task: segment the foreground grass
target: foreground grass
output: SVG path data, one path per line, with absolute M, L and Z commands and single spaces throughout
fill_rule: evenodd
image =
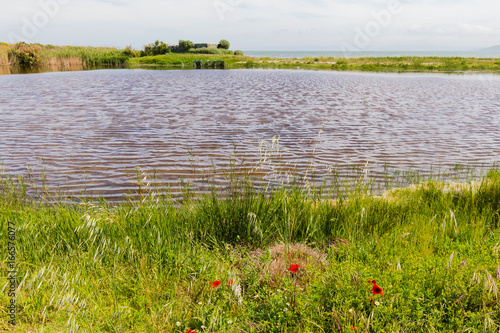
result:
M 263 68 L 286 69 L 306 69 L 350 71 L 408 72 L 491 72 L 495 73 L 500 72 L 500 59 L 496 58 L 487 59 L 451 57 L 385 57 L 375 58 L 371 57 L 357 58 L 340 58 L 328 57 L 293 59 L 255 58 L 244 56 L 235 56 L 169 54 L 160 56 L 137 58 L 130 59 L 130 64 L 135 66 L 158 65 L 175 67 L 184 66 L 191 67 L 194 60 L 226 60 L 226 68 Z
M 482 182 L 451 187 L 438 182 L 429 182 L 415 187 L 393 191 L 382 197 L 367 196 L 364 186 L 359 186 L 349 192 L 349 200 L 320 201 L 302 186 L 280 188 L 263 192 L 244 185 L 232 187 L 229 193 L 214 192 L 179 204 L 154 192 L 140 200 L 112 207 L 105 202 L 45 204 L 27 199 L 22 188 L 7 180 L 3 180 L 0 203 L 2 270 L 2 285 L 6 285 L 7 268 L 6 251 L 8 222 L 15 222 L 18 272 L 17 308 L 18 326 L 9 327 L 6 307 L 10 300 L 4 287 L 0 297 L 1 309 L 0 330 L 18 332 L 186 332 L 191 329 L 201 332 L 376 332 L 493 331 L 499 328 L 498 280 L 500 276 L 499 250 L 500 172 L 492 170 Z M 369 280 L 375 280 L 383 290 L 383 295 L 374 295 Z M 300 265 L 297 274 L 287 270 L 291 263 Z M 213 281 L 222 281 L 218 287 L 213 287 Z

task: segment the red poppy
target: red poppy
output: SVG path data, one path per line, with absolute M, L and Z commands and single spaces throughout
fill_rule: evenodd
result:
M 188 333 L 195 333 L 197 332 L 191 329 L 186 332 Z
M 378 295 L 383 295 L 383 291 L 382 288 L 377 285 L 375 280 L 371 281 L 371 282 L 373 285 L 372 289 L 372 293 Z
M 215 288 L 217 287 L 222 283 L 219 281 L 214 281 L 210 284 Z
M 229 280 L 227 283 L 228 286 L 230 286 L 234 284 L 233 280 Z
M 298 271 L 299 267 L 299 265 L 297 264 L 292 264 L 288 269 L 288 271 L 290 271 L 294 273 L 296 273 Z

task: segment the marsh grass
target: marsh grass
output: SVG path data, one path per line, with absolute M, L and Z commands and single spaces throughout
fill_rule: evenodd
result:
M 42 55 L 42 62 L 47 65 L 54 64 L 62 64 L 60 63 L 71 65 L 71 64 L 94 65 L 117 65 L 127 63 L 129 56 L 124 51 L 113 48 L 95 47 L 77 47 L 68 46 L 64 47 L 46 47 Z
M 111 65 L 119 65 L 127 63 L 131 55 L 125 50 L 119 50 L 115 48 L 97 47 L 54 46 L 50 45 L 33 44 L 28 46 L 36 50 L 39 60 L 36 65 L 41 66 L 57 66 L 61 67 L 80 66 Z M 2 43 L 0 46 L 0 65 L 23 65 L 20 59 L 13 54 L 18 45 Z

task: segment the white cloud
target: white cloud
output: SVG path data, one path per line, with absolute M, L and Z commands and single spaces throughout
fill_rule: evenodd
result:
M 104 45 L 123 47 L 131 43 L 136 49 L 156 39 L 172 42 L 182 39 L 215 42 L 222 38 L 230 39 L 233 49 L 290 49 L 337 49 L 342 41 L 352 41 L 355 35 L 355 29 L 364 27 L 373 19 L 371 12 L 387 9 L 388 0 L 276 0 L 187 0 L 183 1 L 161 0 L 64 0 L 68 4 L 61 5 L 57 13 L 30 41 L 55 44 Z M 404 8 L 402 13 L 393 17 L 389 26 L 385 27 L 372 43 L 380 48 L 396 45 L 411 44 L 417 48 L 429 43 L 451 47 L 485 47 L 500 43 L 498 16 L 500 5 L 499 0 L 400 0 Z M 26 20 L 32 20 L 34 15 L 43 9 L 41 4 L 60 0 L 0 0 L 0 40 L 6 40 L 10 32 L 20 35 Z M 222 21 L 214 5 L 214 1 L 219 1 L 227 5 Z

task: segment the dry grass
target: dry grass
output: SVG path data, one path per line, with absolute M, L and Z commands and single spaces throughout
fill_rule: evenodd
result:
M 446 183 L 442 182 L 425 182 L 416 185 L 414 184 L 406 188 L 398 188 L 385 191 L 381 196 L 373 196 L 373 198 L 383 199 L 389 202 L 393 202 L 397 201 L 402 200 L 409 191 L 414 192 L 425 189 L 429 189 L 434 186 L 444 193 L 453 192 L 461 192 L 470 190 L 475 194 L 480 188 L 482 183 L 489 180 L 484 180 L 482 181 L 477 181 L 465 182 L 461 183 L 455 182 Z
M 299 269 L 296 274 L 299 281 L 304 279 L 307 275 L 308 270 L 312 268 L 321 270 L 325 268 L 328 263 L 326 259 L 327 255 L 302 243 L 297 243 L 293 244 L 277 244 L 273 246 L 268 250 L 270 255 L 271 261 L 265 266 L 265 270 L 272 285 L 277 282 L 287 274 L 291 274 L 288 270 L 291 264 L 299 264 Z
M 12 47 L 7 44 L 3 42 L 1 42 L 0 45 L 0 66 L 3 65 L 10 65 L 8 54 L 8 50 Z

